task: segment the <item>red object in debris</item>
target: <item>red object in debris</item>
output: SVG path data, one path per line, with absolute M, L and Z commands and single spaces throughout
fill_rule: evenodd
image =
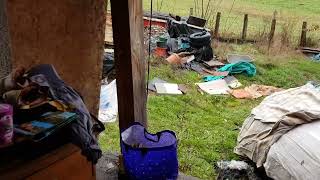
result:
M 158 26 L 166 28 L 167 26 L 167 21 L 165 20 L 153 18 L 152 17 L 151 22 L 152 26 Z M 145 17 L 143 18 L 144 22 L 144 27 L 149 27 L 150 23 L 150 19 L 149 17 Z
M 155 55 L 159 57 L 167 57 L 167 49 L 165 48 L 157 47 L 155 50 Z

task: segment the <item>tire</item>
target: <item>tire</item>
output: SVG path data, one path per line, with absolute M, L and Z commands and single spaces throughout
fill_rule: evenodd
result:
M 209 32 L 205 31 L 196 33 L 190 35 L 190 38 L 189 36 L 191 46 L 196 47 L 201 47 L 209 45 L 211 42 L 211 34 Z

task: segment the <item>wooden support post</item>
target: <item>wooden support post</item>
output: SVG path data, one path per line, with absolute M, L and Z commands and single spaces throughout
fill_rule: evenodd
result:
M 215 28 L 214 33 L 214 38 L 218 39 L 219 34 L 220 20 L 221 16 L 221 12 L 218 12 L 216 18 Z
M 276 21 L 275 16 L 272 20 L 271 28 L 268 41 L 268 49 L 270 49 L 273 39 L 275 33 L 276 25 Z
M 204 18 L 204 0 L 201 0 L 202 5 L 201 3 L 202 10 L 201 17 L 202 18 Z
M 300 47 L 305 47 L 307 43 L 306 40 L 307 42 L 307 22 L 304 21 L 302 26 L 302 30 L 300 42 Z
M 193 8 L 190 8 L 190 10 L 189 15 L 192 16 L 193 16 Z
M 113 36 L 115 48 L 115 61 L 117 84 L 119 119 L 119 126 L 121 131 L 130 126 L 131 123 L 135 122 L 139 122 L 146 126 L 147 124 L 146 117 L 147 119 L 146 110 L 146 101 L 145 70 L 145 66 L 143 36 L 143 15 L 142 0 L 111 0 L 111 5 L 113 32 Z
M 1 0 L 0 3 L 0 68 L 1 66 L 0 73 L 0 78 L 5 76 L 10 73 L 11 69 L 10 51 L 9 40 L 9 34 L 7 20 L 6 0 Z
M 248 14 L 245 14 L 244 16 L 244 20 L 242 33 L 241 40 L 244 41 L 245 41 L 247 34 L 248 20 Z

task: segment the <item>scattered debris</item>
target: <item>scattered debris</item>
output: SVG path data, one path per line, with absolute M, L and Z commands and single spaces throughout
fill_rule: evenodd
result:
M 188 90 L 187 86 L 183 84 L 179 84 L 178 86 L 180 91 L 184 94 L 185 94 L 189 91 Z
M 240 55 L 234 54 L 230 54 L 228 55 L 227 56 L 227 61 L 231 64 L 233 64 L 241 62 L 253 62 L 254 60 L 248 55 Z
M 212 71 L 205 68 L 203 68 L 204 71 L 214 76 L 228 76 L 229 72 L 227 71 Z
M 252 99 L 252 97 L 250 93 L 243 89 L 238 89 L 236 90 L 231 90 L 230 93 L 231 95 L 238 99 Z
M 159 78 L 155 77 L 155 78 L 151 80 L 148 84 L 148 89 L 154 92 L 156 92 L 157 91 L 155 85 L 155 83 L 167 83 L 167 81 L 165 81 Z
M 155 83 L 155 86 L 158 94 L 167 94 L 178 95 L 183 94 L 181 90 L 179 90 L 179 88 L 178 84 L 168 83 Z
M 113 49 L 105 49 L 103 61 L 103 68 L 102 79 L 103 79 L 107 78 L 110 73 L 111 73 L 114 68 L 114 54 Z
M 214 95 L 229 94 L 227 93 L 231 90 L 230 89 L 227 84 L 225 80 L 217 80 L 208 82 L 200 83 L 196 83 L 197 86 L 203 91 L 209 94 Z
M 254 172 L 255 171 L 254 167 L 251 166 L 246 163 L 247 162 L 241 161 L 237 161 L 233 160 L 231 161 L 221 161 L 217 162 L 216 168 L 217 174 L 218 172 L 217 180 L 227 180 L 225 179 L 232 180 L 257 180 L 259 179 Z
M 151 49 L 152 53 L 156 48 L 157 46 L 157 42 L 159 39 L 159 37 L 164 36 L 168 36 L 167 29 L 163 27 L 159 26 L 152 26 L 151 29 L 151 37 L 150 41 L 151 45 Z M 146 52 L 147 52 L 149 43 L 149 27 L 145 27 L 144 30 L 144 43 Z
M 205 19 L 193 16 L 189 16 L 188 21 L 187 19 L 187 23 L 193 25 L 201 27 L 204 27 L 206 23 L 206 20 Z
M 255 99 L 264 96 L 268 96 L 276 92 L 282 91 L 283 89 L 271 86 L 267 86 L 263 85 L 252 84 L 252 85 L 243 89 L 241 89 L 231 90 L 230 93 L 231 94 L 236 98 L 241 99 Z
M 205 66 L 212 67 L 217 67 L 222 66 L 225 64 L 221 62 L 216 60 L 211 60 L 203 63 Z
M 183 52 L 178 54 L 174 53 L 167 58 L 166 60 L 171 64 L 182 64 L 189 63 L 195 59 L 195 56 L 191 54 L 186 52 Z
M 303 53 L 307 54 L 311 54 L 315 55 L 316 54 L 320 54 L 320 49 L 315 48 L 311 48 L 306 47 L 302 48 L 299 50 Z
M 167 48 L 157 47 L 156 47 L 155 51 L 155 55 L 158 57 L 163 57 L 163 58 L 167 57 Z
M 208 82 L 222 79 L 226 76 L 212 76 L 211 75 L 203 77 L 203 81 L 206 82 Z
M 233 76 L 228 76 L 225 78 L 224 79 L 230 88 L 235 89 L 240 87 L 243 85 L 237 80 L 239 79 L 237 79 Z
M 318 54 L 313 56 L 312 59 L 318 61 L 320 61 L 320 53 Z
M 251 77 L 256 75 L 256 67 L 252 63 L 244 62 L 237 62 L 239 63 L 232 64 L 228 64 L 220 68 L 218 71 L 229 71 L 230 74 L 236 74 L 243 73 L 247 74 L 247 76 Z
M 113 80 L 110 84 L 101 86 L 100 100 L 99 113 L 99 120 L 106 123 L 107 122 L 115 122 L 118 114 L 118 104 L 117 95 L 116 80 Z

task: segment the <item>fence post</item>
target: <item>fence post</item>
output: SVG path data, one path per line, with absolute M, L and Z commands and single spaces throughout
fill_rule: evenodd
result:
M 274 33 L 275 35 L 276 23 L 276 19 L 275 16 L 272 20 L 271 28 L 269 36 L 268 47 L 268 51 L 270 49 L 272 41 L 273 41 Z
M 302 27 L 301 37 L 300 42 L 300 47 L 305 47 L 307 43 L 306 40 L 307 42 L 307 37 L 306 39 L 307 33 L 307 22 L 304 21 Z
M 218 12 L 216 18 L 215 28 L 214 33 L 214 38 L 217 38 L 218 40 L 219 32 L 220 20 L 221 16 L 221 12 Z
M 247 34 L 248 20 L 248 14 L 245 14 L 244 17 L 244 21 L 242 34 L 241 39 L 243 41 L 245 41 Z
M 192 16 L 193 16 L 193 8 L 190 8 L 190 10 L 189 15 Z

